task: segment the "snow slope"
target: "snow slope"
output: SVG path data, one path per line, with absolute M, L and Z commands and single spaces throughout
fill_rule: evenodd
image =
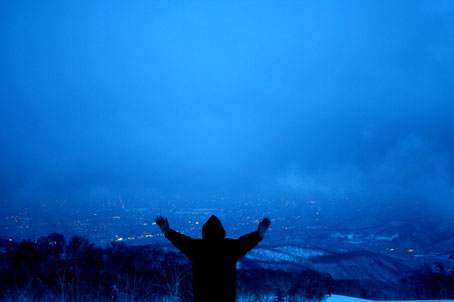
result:
M 374 280 L 386 282 L 397 282 L 408 274 L 410 268 L 401 260 L 377 253 L 366 251 L 362 251 L 337 253 L 326 250 L 293 245 L 284 245 L 282 246 L 258 247 L 250 251 L 246 256 L 246 260 L 251 260 L 255 263 L 262 266 L 274 269 L 288 267 L 292 267 L 296 269 L 309 268 L 325 274 L 329 273 L 335 279 L 355 279 Z
M 363 299 L 345 296 L 337 295 L 331 295 L 333 296 L 327 298 L 324 302 L 365 302 L 372 301 L 377 302 L 379 301 L 369 300 Z M 454 302 L 454 300 L 406 300 L 404 301 L 385 301 L 388 302 L 423 302 L 421 301 L 428 302 Z

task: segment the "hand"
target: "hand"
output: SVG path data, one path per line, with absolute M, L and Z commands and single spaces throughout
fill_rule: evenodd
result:
M 263 238 L 264 235 L 271 223 L 270 219 L 267 217 L 266 217 L 259 223 L 258 230 L 258 235 Z
M 155 220 L 155 222 L 159 227 L 163 233 L 165 233 L 170 230 L 169 225 L 167 218 L 165 218 L 161 216 L 157 216 Z

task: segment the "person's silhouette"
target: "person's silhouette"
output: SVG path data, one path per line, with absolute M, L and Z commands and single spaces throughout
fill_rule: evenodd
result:
M 168 219 L 158 215 L 155 221 L 167 238 L 177 248 L 190 259 L 193 265 L 193 284 L 194 302 L 216 301 L 223 302 L 231 302 L 235 301 L 235 284 L 236 262 L 259 243 L 262 239 L 271 222 L 269 218 L 265 218 L 259 223 L 257 231 L 244 235 L 237 239 L 225 239 L 226 234 L 222 225 L 218 218 L 213 214 L 204 225 L 202 229 L 202 235 L 203 239 L 193 239 L 177 232 L 169 228 Z

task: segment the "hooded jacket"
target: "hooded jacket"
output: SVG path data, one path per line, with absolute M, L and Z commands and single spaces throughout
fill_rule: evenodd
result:
M 217 217 L 213 215 L 204 225 L 202 229 L 202 235 L 203 239 L 193 239 L 188 236 L 183 235 L 171 229 L 165 233 L 165 237 L 171 241 L 178 249 L 190 259 L 193 265 L 193 284 L 194 302 L 204 302 L 208 301 L 231 302 L 235 302 L 236 262 L 259 243 L 263 239 L 259 236 L 257 231 L 247 234 L 237 239 L 225 239 L 226 233 L 221 223 Z

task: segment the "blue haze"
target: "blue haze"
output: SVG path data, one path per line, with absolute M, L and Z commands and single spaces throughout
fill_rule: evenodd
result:
M 0 197 L 3 206 L 66 203 L 75 207 L 93 206 L 119 196 L 131 207 L 150 207 L 161 195 L 172 201 L 183 197 L 188 208 L 195 199 L 203 205 L 214 196 L 255 196 L 281 202 L 280 198 L 291 198 L 301 202 L 312 200 L 334 200 L 339 208 L 347 199 L 354 204 L 389 204 L 413 207 L 416 203 L 439 213 L 453 215 L 454 185 L 454 5 L 451 1 L 141 1 L 130 2 L 110 1 L 3 1 L 0 5 Z

